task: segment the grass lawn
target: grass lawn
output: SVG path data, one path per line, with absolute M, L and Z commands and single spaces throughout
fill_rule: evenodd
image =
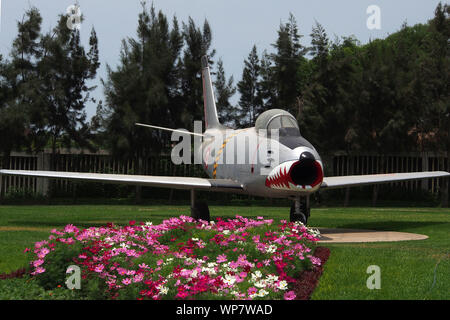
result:
M 450 209 L 436 208 L 312 208 L 309 225 L 315 227 L 350 228 L 410 232 L 424 234 L 430 237 L 426 240 L 383 243 L 349 244 L 326 244 L 331 250 L 331 255 L 325 266 L 325 271 L 312 298 L 317 299 L 450 299 Z M 164 219 L 172 216 L 189 215 L 189 206 L 141 206 L 68 205 L 64 206 L 0 206 L 0 273 L 13 271 L 27 264 L 23 250 L 27 247 L 31 247 L 33 243 L 47 238 L 50 230 L 54 228 L 61 228 L 70 223 L 80 227 L 104 225 L 108 222 L 125 225 L 129 220 L 148 221 L 158 224 Z M 265 207 L 232 207 L 210 206 L 211 217 L 232 217 L 239 215 L 250 217 L 263 216 L 278 219 L 288 219 L 289 208 Z M 365 272 L 370 265 L 378 265 L 381 270 L 381 290 L 369 290 L 366 285 L 367 278 L 371 275 Z

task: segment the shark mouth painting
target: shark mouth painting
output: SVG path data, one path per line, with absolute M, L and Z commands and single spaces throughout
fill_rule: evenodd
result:
M 306 158 L 299 160 L 289 161 L 282 163 L 273 169 L 267 177 L 265 183 L 266 186 L 273 189 L 300 191 L 313 191 L 320 187 L 323 180 L 323 171 L 321 163 L 313 159 Z

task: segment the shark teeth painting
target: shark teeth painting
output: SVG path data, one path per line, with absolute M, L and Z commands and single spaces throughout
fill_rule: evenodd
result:
M 280 190 L 287 190 L 298 191 L 313 192 L 319 188 L 323 180 L 323 171 L 321 163 L 318 161 L 295 160 L 282 163 L 273 169 L 267 177 L 266 180 L 265 185 L 270 188 Z M 304 174 L 306 167 L 308 170 L 309 176 Z

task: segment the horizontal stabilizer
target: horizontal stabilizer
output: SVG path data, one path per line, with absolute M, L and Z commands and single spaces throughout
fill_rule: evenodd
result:
M 199 136 L 203 137 L 204 135 L 200 133 L 188 132 L 190 131 L 178 129 L 174 129 L 163 127 L 152 125 L 145 124 L 139 123 L 135 123 L 136 126 L 146 127 L 149 128 L 167 131 L 176 132 L 183 134 L 193 135 L 195 136 Z
M 450 177 L 450 173 L 443 171 L 434 171 L 432 172 L 422 172 L 400 173 L 365 175 L 342 176 L 330 177 L 325 177 L 321 186 L 321 188 L 331 189 L 338 188 L 352 187 L 386 183 L 398 182 L 412 180 L 417 180 L 433 178 L 439 178 Z

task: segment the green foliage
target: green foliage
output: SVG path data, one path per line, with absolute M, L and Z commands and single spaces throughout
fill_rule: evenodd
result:
M 240 95 L 238 116 L 239 114 L 239 124 L 242 126 L 252 126 L 256 120 L 257 116 L 264 111 L 263 100 L 261 89 L 262 86 L 261 81 L 261 67 L 256 46 L 254 45 L 248 57 L 244 62 L 245 65 L 242 76 L 242 80 L 237 84 Z
M 235 93 L 236 89 L 233 84 L 234 79 L 232 75 L 227 81 L 226 77 L 223 62 L 220 58 L 217 64 L 216 80 L 214 83 L 216 90 L 217 110 L 220 123 L 234 127 L 239 122 L 239 118 L 237 116 L 236 107 L 231 104 L 229 100 Z
M 450 110 L 449 95 L 449 52 L 448 47 L 449 31 L 449 6 L 438 4 L 434 18 L 425 25 L 408 26 L 404 24 L 400 30 L 383 40 L 374 40 L 365 45 L 360 45 L 354 38 L 343 38 L 330 42 L 324 29 L 318 24 L 312 29 L 311 68 L 303 68 L 303 74 L 310 79 L 301 88 L 301 95 L 303 106 L 299 121 L 303 132 L 319 150 L 355 152 L 362 151 L 375 151 L 381 153 L 408 151 L 448 151 L 449 147 Z
M 45 198 L 42 194 L 38 194 L 27 188 L 9 188 L 5 194 L 3 201 L 7 203 L 10 201 L 12 202 L 20 200 L 21 201 L 32 201 L 30 202 L 44 200 Z
M 81 245 L 73 245 L 69 246 L 63 245 L 59 245 L 55 247 L 55 250 L 50 252 L 46 257 L 45 262 L 42 266 L 46 271 L 43 273 L 36 276 L 37 281 L 44 289 L 48 290 L 57 288 L 59 284 L 59 286 L 65 286 L 65 282 L 67 277 L 66 271 L 69 266 L 74 264 L 73 260 L 79 253 L 81 249 Z
M 0 150 L 7 158 L 12 150 L 25 148 L 33 150 L 38 150 L 49 144 L 52 148 L 54 156 L 57 147 L 62 146 L 70 147 L 74 145 L 80 147 L 89 147 L 90 129 L 86 121 L 85 106 L 88 101 L 92 100 L 89 94 L 95 87 L 88 87 L 87 82 L 95 78 L 99 63 L 97 37 L 93 28 L 89 41 L 90 48 L 87 54 L 81 43 L 80 32 L 70 30 L 66 24 L 68 17 L 60 14 L 56 28 L 45 34 L 41 32 L 42 18 L 38 9 L 33 7 L 26 11 L 22 19 L 17 23 L 18 33 L 13 42 L 10 54 L 11 61 L 0 59 Z

